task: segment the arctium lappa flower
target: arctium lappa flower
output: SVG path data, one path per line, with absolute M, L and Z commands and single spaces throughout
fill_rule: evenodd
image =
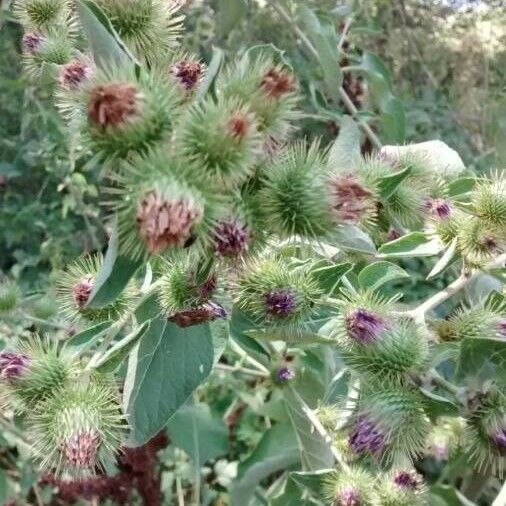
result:
M 387 506 L 428 506 L 428 498 L 427 489 L 422 476 L 412 469 L 395 469 L 380 478 L 377 490 L 380 500 L 379 504 Z
M 59 73 L 59 82 L 62 87 L 67 90 L 75 90 L 81 85 L 89 79 L 93 71 L 91 64 L 84 61 L 75 60 L 61 67 Z
M 369 472 L 358 467 L 353 467 L 348 470 L 339 470 L 326 476 L 323 485 L 323 493 L 328 502 L 327 504 L 334 506 L 366 506 L 376 504 L 375 479 Z
M 506 311 L 502 308 L 486 304 L 485 307 L 465 308 L 460 309 L 449 318 L 445 323 L 445 336 L 447 340 L 453 340 L 460 341 L 464 339 L 494 338 L 501 339 L 505 337 L 505 331 Z
M 34 55 L 38 51 L 45 39 L 43 35 L 37 32 L 28 32 L 23 35 L 22 43 L 24 50 L 29 53 Z
M 94 71 L 79 87 L 78 101 L 84 113 L 81 122 L 81 128 L 84 134 L 84 139 L 90 148 L 104 159 L 125 157 L 128 153 L 145 152 L 156 143 L 167 138 L 178 115 L 181 102 L 181 92 L 175 87 L 169 86 L 168 82 L 157 72 L 144 70 L 136 73 L 134 67 L 127 66 L 110 70 Z
M 216 255 L 220 257 L 231 258 L 241 258 L 248 252 L 251 235 L 249 227 L 238 218 L 231 216 L 218 221 L 213 232 L 213 245 Z
M 187 92 L 191 92 L 197 89 L 204 75 L 205 68 L 203 64 L 199 61 L 190 57 L 185 57 L 171 64 L 169 71 L 174 80 Z
M 350 338 L 362 344 L 380 339 L 387 328 L 388 324 L 382 316 L 364 308 L 357 308 L 349 312 L 345 317 L 345 323 L 347 332 Z
M 320 289 L 309 273 L 303 270 L 292 270 L 284 261 L 274 258 L 255 260 L 248 265 L 238 282 L 236 297 L 238 303 L 242 310 L 260 323 L 268 322 L 273 325 L 294 324 L 301 323 L 310 317 L 313 311 L 313 306 L 321 295 Z
M 56 288 L 57 296 L 62 314 L 68 319 L 75 322 L 84 321 L 104 321 L 118 318 L 128 310 L 136 293 L 135 287 L 130 283 L 114 302 L 104 307 L 97 309 L 86 307 L 95 286 L 95 281 L 104 259 L 99 255 L 87 255 L 79 258 L 67 266 L 64 272 L 60 273 L 57 279 Z
M 232 98 L 247 104 L 249 108 L 255 115 L 258 121 L 258 129 L 268 138 L 283 140 L 287 138 L 293 129 L 293 122 L 299 116 L 296 110 L 297 98 L 297 83 L 290 69 L 282 65 L 274 63 L 271 59 L 261 57 L 252 59 L 247 62 L 241 62 L 229 67 L 218 80 L 217 90 L 219 95 L 228 98 Z
M 257 130 L 256 118 L 247 107 L 236 100 L 220 100 L 216 101 L 209 99 L 200 104 L 195 104 L 186 117 L 180 135 L 181 148 L 186 156 L 193 161 L 198 175 L 205 178 L 210 182 L 226 188 L 236 187 L 251 175 L 262 145 L 262 140 Z
M 337 227 L 337 222 L 333 213 L 332 204 L 329 193 L 329 184 L 325 174 L 324 160 L 317 142 L 308 147 L 303 142 L 298 142 L 286 149 L 266 165 L 264 172 L 264 187 L 260 193 L 259 200 L 264 216 L 265 225 L 269 230 L 283 238 L 287 238 L 298 235 L 304 238 L 317 238 L 328 237 Z
M 119 404 L 119 400 L 113 386 L 106 380 L 91 379 L 88 384 L 74 384 L 61 389 L 37 405 L 29 420 L 29 434 L 34 448 L 42 467 L 59 475 L 76 478 L 88 476 L 114 463 L 121 444 L 126 423 Z
M 28 341 L 19 343 L 16 349 L 12 351 L 6 350 L 0 353 L 0 379 L 4 383 L 8 397 L 15 409 L 21 411 L 31 410 L 36 404 L 73 380 L 76 369 L 75 360 L 69 351 L 39 338 L 33 338 Z

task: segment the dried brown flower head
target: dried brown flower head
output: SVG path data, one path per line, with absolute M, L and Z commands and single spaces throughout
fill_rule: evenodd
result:
M 333 202 L 333 208 L 339 221 L 352 222 L 358 222 L 365 214 L 373 209 L 373 205 L 371 198 L 373 194 L 369 189 L 365 188 L 359 179 L 354 174 L 346 174 L 332 177 L 329 181 L 331 195 Z
M 264 75 L 261 82 L 261 86 L 269 98 L 278 99 L 284 95 L 295 90 L 296 86 L 291 75 L 275 68 L 270 68 Z
M 102 127 L 117 126 L 124 123 L 138 112 L 138 102 L 139 96 L 136 88 L 132 84 L 118 83 L 112 83 L 110 84 L 97 86 L 91 90 L 91 94 L 88 106 L 88 117 L 94 123 Z

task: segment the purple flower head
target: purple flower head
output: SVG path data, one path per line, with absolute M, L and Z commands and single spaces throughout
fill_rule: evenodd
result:
M 203 65 L 196 61 L 187 60 L 183 60 L 171 66 L 170 72 L 180 83 L 183 88 L 188 91 L 192 90 L 196 87 L 202 76 L 203 72 Z
M 414 471 L 400 471 L 395 474 L 393 481 L 396 486 L 402 489 L 413 491 L 418 491 L 422 483 L 422 479 L 420 475 Z
M 40 34 L 33 32 L 29 32 L 24 34 L 22 42 L 24 47 L 26 51 L 34 55 L 40 47 L 44 40 L 44 37 Z
M 387 236 L 388 241 L 392 241 L 398 239 L 403 236 L 403 232 L 400 230 L 393 228 L 391 228 L 388 233 Z
M 336 502 L 336 506 L 360 506 L 360 496 L 359 492 L 355 486 L 351 485 L 346 485 L 339 493 Z
M 0 377 L 7 380 L 13 380 L 19 378 L 27 369 L 29 365 L 30 361 L 29 357 L 23 354 L 5 351 L 0 352 Z
M 75 305 L 78 309 L 82 309 L 86 305 L 88 301 L 94 286 L 94 278 L 91 276 L 85 276 L 75 284 L 72 288 L 72 294 Z
M 501 455 L 506 455 L 506 428 L 502 427 L 492 433 L 490 437 L 491 442 L 492 442 Z
M 235 219 L 232 218 L 218 222 L 214 232 L 214 245 L 216 253 L 221 256 L 234 258 L 242 256 L 248 249 L 248 245 L 250 236 L 246 226 L 241 224 Z
M 438 460 L 444 460 L 448 459 L 449 453 L 449 449 L 447 443 L 443 441 L 438 441 L 434 444 L 433 449 L 434 457 Z
M 284 289 L 276 289 L 265 294 L 265 304 L 267 313 L 273 316 L 286 317 L 292 314 L 296 308 L 296 296 L 292 290 Z
M 348 440 L 350 447 L 354 453 L 360 454 L 365 453 L 377 454 L 383 451 L 387 443 L 386 436 L 378 426 L 364 416 L 359 416 L 356 421 Z
M 294 370 L 286 366 L 282 366 L 284 367 L 279 368 L 276 374 L 278 381 L 282 382 L 286 382 L 294 379 L 296 375 Z
M 432 216 L 441 220 L 446 219 L 451 216 L 452 210 L 451 205 L 443 199 L 435 198 L 433 199 L 427 199 L 424 205 L 425 210 Z
M 498 333 L 500 338 L 502 338 L 506 339 L 506 319 L 502 319 L 498 324 Z
M 90 66 L 85 63 L 76 61 L 67 64 L 61 67 L 59 74 L 59 81 L 62 87 L 68 90 L 72 90 L 78 88 L 81 83 L 85 81 L 90 77 L 92 70 Z
M 94 431 L 83 431 L 72 434 L 63 444 L 63 452 L 67 461 L 79 468 L 93 468 L 96 461 L 96 457 L 100 444 L 100 436 Z
M 378 315 L 366 309 L 358 308 L 346 316 L 345 321 L 347 331 L 349 336 L 353 339 L 361 343 L 368 343 L 377 340 L 385 330 L 387 327 L 386 322 Z

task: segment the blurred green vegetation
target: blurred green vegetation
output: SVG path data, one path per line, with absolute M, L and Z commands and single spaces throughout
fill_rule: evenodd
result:
M 406 115 L 405 142 L 417 142 L 434 138 L 442 139 L 458 151 L 470 168 L 478 171 L 503 166 L 506 160 L 506 12 L 499 2 L 416 0 L 355 0 L 351 9 L 342 2 L 326 0 L 278 2 L 286 8 L 301 3 L 314 7 L 340 31 L 347 25 L 348 32 L 340 63 L 345 69 L 359 65 L 365 50 L 377 54 L 385 64 L 395 95 L 401 99 Z M 50 273 L 60 268 L 71 258 L 85 251 L 101 249 L 105 239 L 97 193 L 97 170 L 90 170 L 89 157 L 70 142 L 50 98 L 52 91 L 48 84 L 28 82 L 22 73 L 21 29 L 13 19 L 7 3 L 0 10 L 0 184 L 0 252 L 0 273 L 18 278 L 26 289 L 42 287 Z M 306 97 L 301 106 L 306 115 L 301 124 L 301 134 L 321 135 L 326 141 L 336 136 L 344 106 L 328 99 L 322 108 L 322 79 L 321 70 L 286 23 L 269 5 L 268 1 L 188 0 L 184 8 L 187 28 L 184 45 L 206 61 L 210 60 L 214 47 L 223 48 L 228 59 L 254 45 L 271 43 L 286 52 L 286 57 L 300 78 Z M 364 118 L 379 130 L 366 81 L 360 71 L 345 71 L 343 85 Z M 372 148 L 365 142 L 364 149 Z

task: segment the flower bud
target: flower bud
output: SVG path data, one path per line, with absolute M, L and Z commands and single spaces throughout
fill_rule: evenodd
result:
M 387 436 L 379 426 L 365 416 L 359 416 L 354 425 L 349 436 L 349 445 L 353 452 L 357 454 L 380 454 L 385 450 L 387 442 Z
M 88 117 L 91 122 L 104 128 L 122 126 L 130 119 L 136 115 L 139 109 L 139 95 L 137 89 L 132 85 L 125 83 L 112 83 L 98 86 L 90 90 L 90 99 L 88 105 Z
M 76 90 L 81 84 L 89 79 L 92 73 L 92 69 L 91 66 L 83 62 L 75 61 L 62 66 L 59 72 L 59 82 L 62 87 L 67 90 Z
M 34 54 L 38 51 L 42 44 L 45 39 L 42 35 L 35 32 L 28 32 L 23 35 L 23 39 L 22 41 L 24 49 L 29 53 Z
M 181 60 L 171 66 L 170 73 L 180 84 L 186 91 L 192 91 L 197 88 L 202 78 L 204 71 L 204 67 L 200 62 L 191 60 Z
M 424 204 L 424 208 L 427 212 L 432 217 L 439 220 L 444 220 L 450 217 L 452 213 L 452 208 L 449 202 L 439 198 L 434 198 L 432 199 L 427 199 Z
M 293 314 L 296 308 L 296 294 L 291 290 L 278 289 L 270 291 L 264 295 L 265 300 L 266 312 L 269 315 L 275 317 L 285 317 Z
M 63 21 L 70 13 L 67 0 L 18 0 L 14 5 L 13 11 L 15 15 L 21 22 L 25 26 L 35 27 L 39 29 L 44 28 L 53 28 L 59 21 Z
M 350 337 L 356 341 L 363 344 L 379 339 L 388 326 L 382 317 L 366 309 L 359 308 L 354 310 L 345 317 L 345 322 L 347 331 Z
M 353 467 L 346 471 L 342 470 L 336 471 L 325 478 L 323 485 L 323 493 L 328 502 L 324 503 L 334 506 L 363 506 L 372 504 L 376 504 L 375 478 L 366 471 L 357 467 Z
M 72 295 L 75 305 L 78 310 L 83 309 L 86 305 L 88 301 L 92 291 L 94 287 L 94 277 L 89 275 L 79 280 L 72 288 Z
M 30 358 L 26 355 L 22 353 L 18 353 L 3 351 L 0 354 L 0 377 L 8 381 L 16 380 L 21 377 L 28 368 L 30 364 Z
M 395 473 L 393 480 L 395 485 L 401 489 L 413 491 L 419 490 L 423 482 L 423 477 L 414 471 L 407 471 L 403 470 Z
M 472 203 L 474 212 L 483 220 L 502 229 L 506 234 L 506 177 L 499 173 L 489 178 L 483 178 L 477 185 L 472 194 Z
M 98 451 L 100 444 L 100 437 L 98 433 L 92 430 L 93 431 L 80 431 L 72 433 L 63 443 L 63 454 L 67 461 L 73 466 L 77 468 L 83 468 L 88 469 L 93 467 L 96 461 Z
M 295 372 L 292 368 L 285 366 L 283 366 L 278 369 L 276 373 L 276 378 L 279 383 L 284 383 L 288 382 L 292 380 L 296 377 L 296 373 Z

